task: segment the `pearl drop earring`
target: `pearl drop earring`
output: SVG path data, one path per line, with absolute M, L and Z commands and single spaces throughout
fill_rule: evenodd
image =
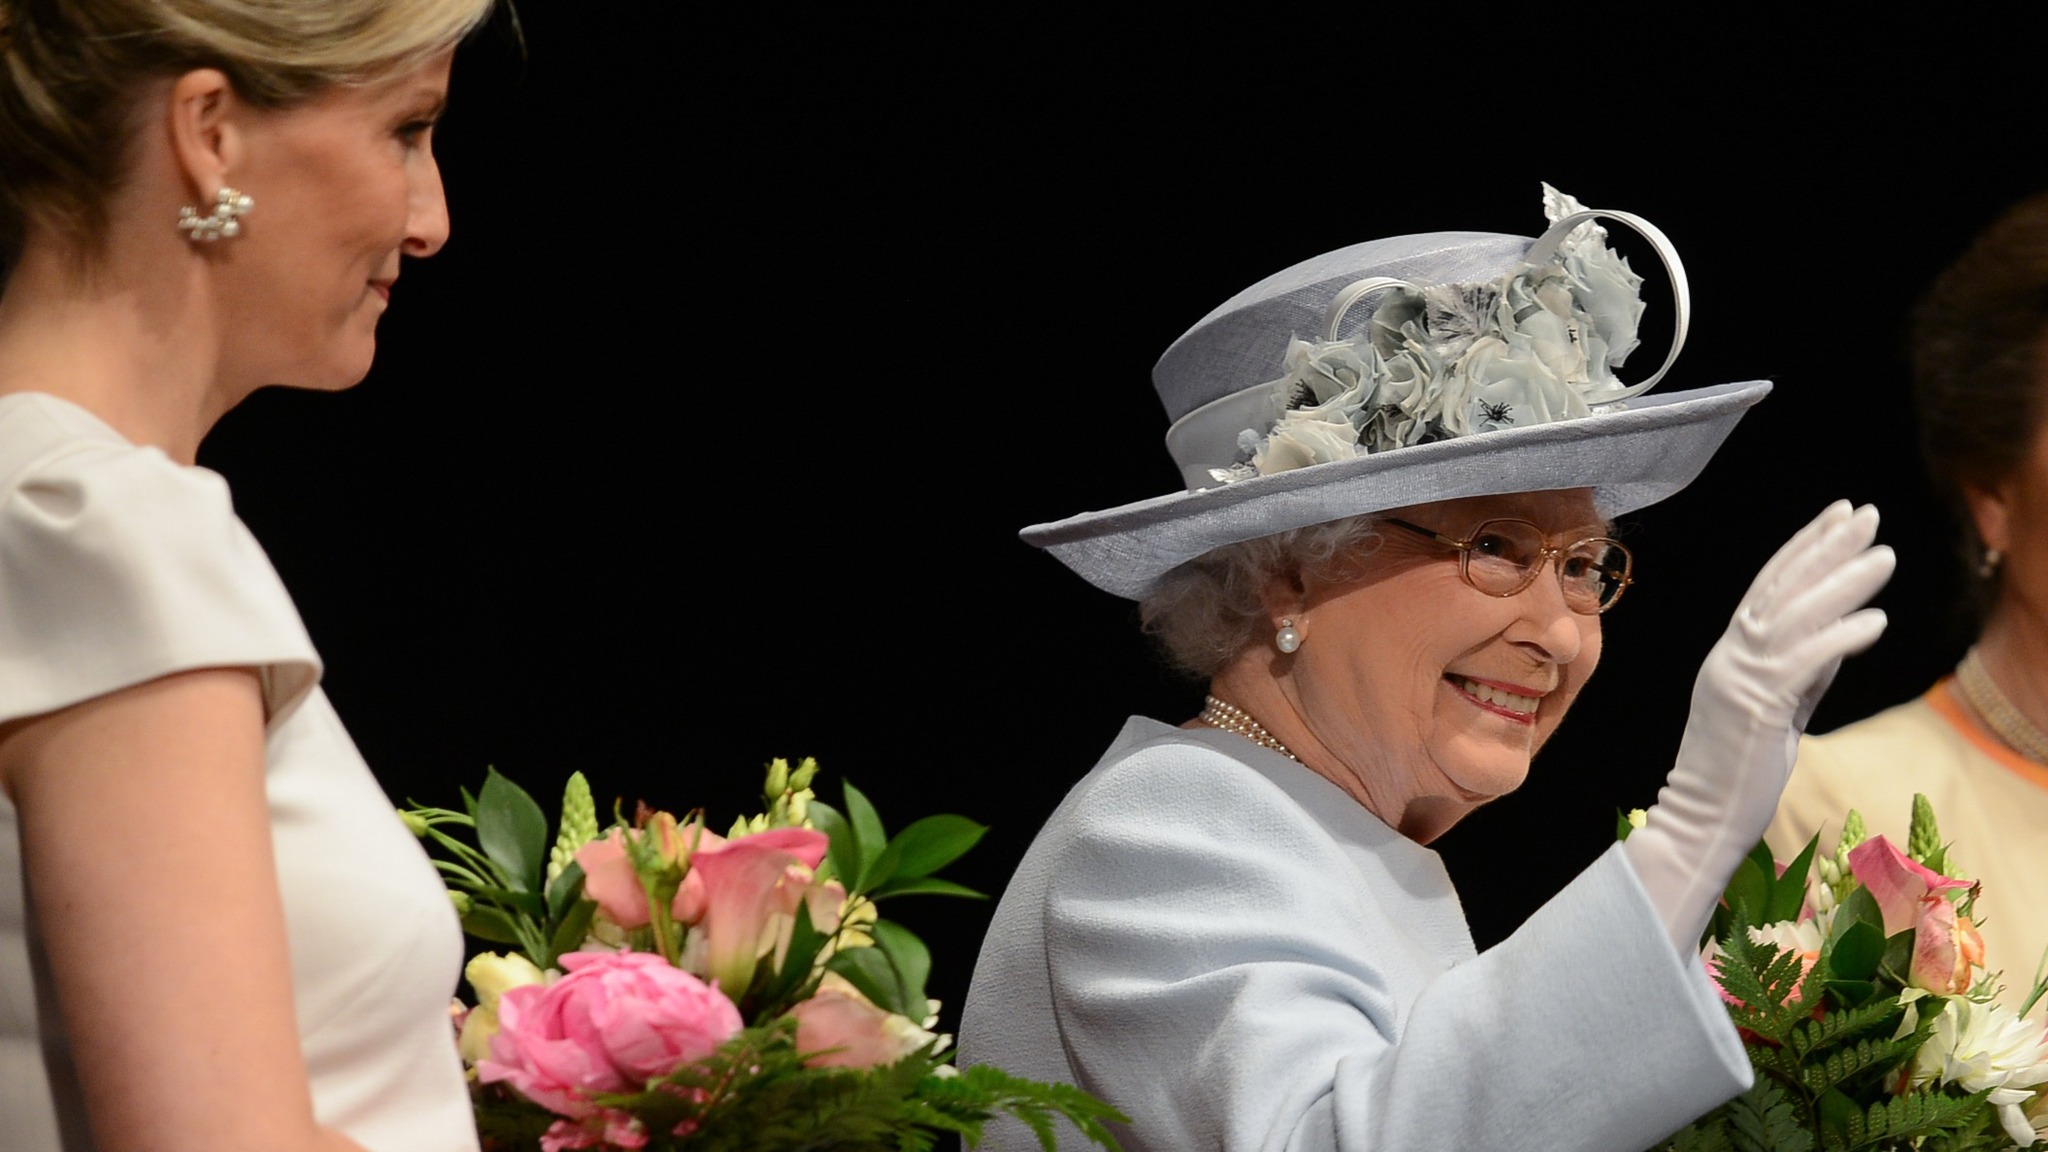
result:
M 1302 643 L 1302 636 L 1291 618 L 1283 618 L 1274 638 L 1275 647 L 1283 654 L 1292 654 L 1298 650 Z

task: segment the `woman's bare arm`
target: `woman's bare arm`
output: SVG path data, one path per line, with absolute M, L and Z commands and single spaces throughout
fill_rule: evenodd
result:
M 289 955 L 264 790 L 264 714 L 257 677 L 248 669 L 214 669 L 172 675 L 0 729 L 0 780 L 19 811 L 24 867 L 98 1147 L 108 1152 L 359 1152 L 360 1145 L 316 1125 L 295 1022 Z

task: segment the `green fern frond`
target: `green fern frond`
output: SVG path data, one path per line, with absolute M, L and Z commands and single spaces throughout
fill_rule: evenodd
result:
M 1724 1124 L 1704 1120 L 1699 1124 L 1690 1125 L 1655 1147 L 1657 1152 L 1733 1152 Z
M 1829 1012 L 1820 1018 L 1797 1026 L 1788 1039 L 1788 1047 L 1802 1060 L 1815 1053 L 1822 1053 L 1834 1046 L 1879 1031 L 1889 1032 L 1895 1028 L 1901 1012 L 1895 1000 L 1883 999 L 1861 1007 Z
M 1809 1010 L 1786 1006 L 1797 994 L 1814 990 L 1803 985 L 1818 985 L 1806 976 L 1799 954 L 1773 945 L 1752 943 L 1745 931 L 1735 930 L 1724 940 L 1718 966 L 1721 987 L 1741 1004 L 1730 1006 L 1730 1013 L 1736 1024 L 1753 1032 L 1775 1046 L 1786 1042 L 1793 1027 L 1808 1017 Z
M 1895 1041 L 1889 1039 L 1867 1038 L 1847 1047 L 1832 1051 L 1820 1062 L 1807 1064 L 1800 1072 L 1800 1082 L 1807 1091 L 1816 1096 L 1830 1088 L 1836 1087 L 1864 1073 L 1882 1074 L 1896 1067 L 1911 1055 L 1917 1044 L 1910 1037 Z
M 1761 1080 L 1747 1092 L 1725 1105 L 1728 1146 L 1735 1152 L 1812 1152 L 1813 1137 L 1801 1126 L 1796 1108 L 1778 1084 Z
M 1930 1091 L 1914 1093 L 1871 1105 L 1861 1116 L 1851 1116 L 1842 1133 L 1846 1148 L 1853 1149 L 1875 1145 L 1882 1141 L 1901 1142 L 1925 1137 L 1942 1131 L 1958 1129 L 1974 1122 L 1979 1114 L 1988 1110 L 1985 1092 L 1960 1098 Z

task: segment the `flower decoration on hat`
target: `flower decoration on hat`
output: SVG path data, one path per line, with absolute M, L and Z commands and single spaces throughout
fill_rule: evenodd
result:
M 1421 285 L 1386 279 L 1364 280 L 1337 296 L 1322 340 L 1291 339 L 1283 360 L 1284 376 L 1269 386 L 1284 394 L 1284 409 L 1269 428 L 1246 428 L 1237 436 L 1238 461 L 1208 473 L 1219 484 L 1483 432 L 1577 418 L 1643 390 L 1625 387 L 1614 373 L 1638 345 L 1642 277 L 1606 244 L 1606 232 L 1577 200 L 1545 184 L 1545 214 L 1555 226 L 1577 215 L 1585 218 L 1560 236 L 1552 252 L 1539 242 L 1529 263 L 1497 281 Z M 1363 331 L 1348 339 L 1335 336 L 1349 306 L 1373 293 L 1381 297 Z

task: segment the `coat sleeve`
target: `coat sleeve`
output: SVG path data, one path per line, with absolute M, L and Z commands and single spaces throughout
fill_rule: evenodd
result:
M 1457 961 L 1422 943 L 1399 869 L 1380 873 L 1263 776 L 1247 771 L 1191 776 L 1185 764 L 1150 763 L 1142 753 L 1099 781 L 1060 847 L 1043 915 L 1059 1032 L 1079 1083 L 1132 1116 L 1127 1149 L 1364 1150 L 1452 1149 L 1641 1150 L 1749 1085 L 1749 1062 L 1699 962 L 1675 953 L 1621 851 L 1609 851 L 1498 948 Z M 1442 913 L 1463 918 L 1447 888 Z

